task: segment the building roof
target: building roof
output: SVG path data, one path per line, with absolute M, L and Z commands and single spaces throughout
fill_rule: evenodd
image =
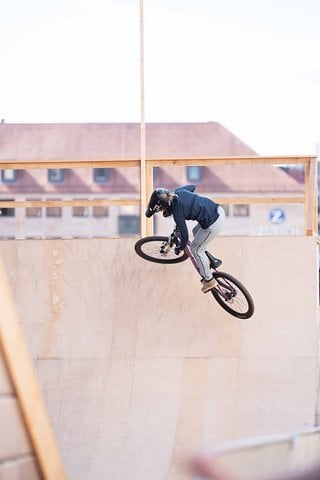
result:
M 12 124 L 0 123 L 0 161 L 27 161 L 121 159 L 140 159 L 140 123 L 94 123 L 72 124 Z M 146 124 L 146 158 L 178 158 L 228 156 L 249 156 L 258 154 L 216 121 L 206 123 L 154 123 Z M 238 192 L 259 192 L 263 193 L 278 192 L 303 192 L 303 185 L 278 168 L 268 165 L 240 166 L 236 165 L 203 166 L 203 181 L 199 182 L 198 191 L 223 193 Z M 107 193 L 139 191 L 139 173 L 136 168 L 113 169 L 109 184 L 95 184 L 86 169 L 75 170 L 67 175 L 63 185 L 46 185 L 46 177 L 35 170 L 28 170 L 20 175 L 21 182 L 16 185 L 1 185 L 1 191 L 18 192 L 20 187 L 24 191 L 54 191 L 62 193 L 71 192 L 103 192 Z M 188 181 L 185 167 L 160 167 L 154 180 L 155 186 L 161 185 L 171 189 Z
M 140 123 L 104 123 L 62 124 L 12 124 L 0 123 L 0 160 L 42 160 L 65 159 L 92 160 L 105 158 L 112 159 L 125 159 L 140 158 Z M 235 155 L 256 155 L 254 151 L 216 121 L 206 123 L 154 123 L 146 124 L 146 154 L 148 158 Z

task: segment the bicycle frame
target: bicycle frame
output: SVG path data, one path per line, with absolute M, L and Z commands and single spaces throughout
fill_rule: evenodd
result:
M 219 291 L 220 296 L 227 300 L 234 289 L 231 286 L 228 282 L 224 283 L 223 287 L 228 290 L 226 291 L 225 291 L 221 288 L 219 288 L 223 285 L 220 285 L 218 281 L 215 287 L 216 290 Z M 193 254 L 190 247 L 191 243 L 192 242 L 188 241 L 185 251 L 190 259 L 193 265 L 197 271 L 199 275 L 201 275 L 199 267 Z M 216 267 L 215 269 L 211 264 L 211 268 L 216 271 Z M 209 260 L 210 262 L 210 257 Z
M 185 248 L 185 251 L 190 259 L 194 267 L 200 276 L 200 270 L 197 262 L 192 252 L 191 247 L 191 242 L 189 239 Z M 176 228 L 169 237 L 170 241 L 170 243 L 175 243 L 180 240 L 176 230 Z M 211 264 L 211 269 L 212 267 L 215 271 L 216 269 L 212 266 Z M 209 260 L 210 262 L 210 257 Z
M 191 243 L 189 240 L 185 249 L 185 251 L 190 259 L 193 265 L 199 274 L 200 276 L 200 272 L 199 267 L 193 254 L 190 247 Z

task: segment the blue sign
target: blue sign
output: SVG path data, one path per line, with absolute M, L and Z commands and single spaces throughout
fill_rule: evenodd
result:
M 270 221 L 275 224 L 281 224 L 285 221 L 286 217 L 285 213 L 282 209 L 278 208 L 277 208 L 270 210 L 269 217 Z

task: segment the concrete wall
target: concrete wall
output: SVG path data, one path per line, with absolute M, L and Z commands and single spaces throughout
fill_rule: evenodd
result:
M 19 316 L 32 354 L 57 439 L 70 480 L 168 480 L 189 478 L 178 466 L 185 452 L 201 444 L 212 446 L 215 442 L 240 437 L 288 431 L 314 424 L 316 407 L 318 339 L 317 248 L 312 237 L 241 238 L 219 237 L 212 244 L 211 251 L 224 260 L 223 269 L 239 277 L 252 293 L 256 304 L 256 314 L 249 320 L 238 320 L 225 313 L 210 296 L 201 294 L 199 278 L 190 262 L 168 266 L 149 263 L 134 255 L 134 239 L 17 241 L 0 242 L 0 249 L 17 304 Z

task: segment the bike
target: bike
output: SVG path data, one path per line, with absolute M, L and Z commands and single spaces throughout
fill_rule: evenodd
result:
M 230 314 L 240 319 L 247 319 L 253 316 L 254 310 L 254 302 L 249 292 L 240 281 L 228 273 L 222 272 L 217 269 L 223 264 L 221 260 L 213 256 L 210 252 L 206 251 L 206 255 L 208 256 L 213 276 L 217 282 L 215 286 L 211 291 L 214 298 L 222 308 Z M 189 258 L 196 269 L 200 274 L 197 263 L 191 251 L 189 240 L 185 250 L 176 255 L 174 251 L 174 247 L 180 244 L 179 232 L 176 228 L 169 236 L 150 236 L 142 238 L 135 243 L 135 251 L 141 258 L 155 263 L 168 264 L 173 264 L 183 262 Z

